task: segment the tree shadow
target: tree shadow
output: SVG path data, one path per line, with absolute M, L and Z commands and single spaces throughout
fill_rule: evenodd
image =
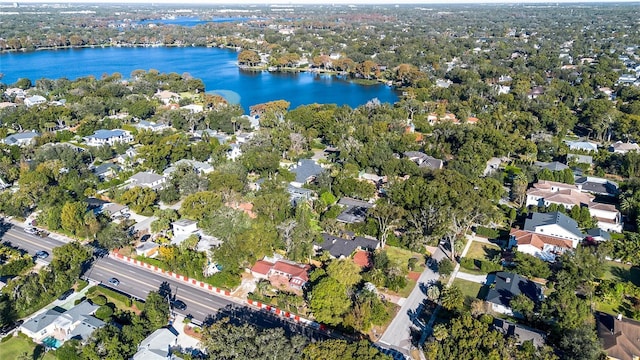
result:
M 628 269 L 622 267 L 614 266 L 611 269 L 611 274 L 620 280 L 628 281 L 632 283 L 636 286 L 640 286 L 640 268 L 635 266 Z
M 43 358 L 46 351 L 45 347 L 39 344 L 40 345 L 36 345 L 33 352 L 32 357 L 33 360 L 37 360 Z
M 482 246 L 483 250 L 485 259 L 491 261 L 497 257 L 501 256 L 502 252 L 500 249 L 496 249 L 485 245 Z
M 172 299 L 172 291 L 170 283 L 166 281 L 163 281 L 160 285 L 158 291 L 158 292 L 160 296 L 166 299 L 167 298 Z

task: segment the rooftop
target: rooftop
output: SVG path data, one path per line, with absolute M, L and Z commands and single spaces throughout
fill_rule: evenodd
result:
M 576 221 L 561 212 L 553 212 L 549 213 L 533 213 L 525 220 L 524 229 L 525 231 L 536 232 L 536 228 L 541 226 L 554 225 L 560 226 L 577 237 L 583 238 L 584 234 L 580 230 Z
M 370 239 L 362 237 L 356 237 L 351 240 L 338 237 L 325 233 L 322 234 L 323 239 L 323 243 L 314 243 L 315 246 L 323 251 L 328 251 L 334 258 L 349 257 L 358 249 L 372 251 L 376 249 L 380 246 L 380 242 L 375 239 Z
M 486 298 L 486 301 L 502 306 L 509 307 L 510 300 L 521 294 L 526 296 L 537 304 L 543 299 L 541 286 L 517 274 L 506 272 L 496 272 L 495 284 L 489 291 Z
M 599 312 L 595 313 L 596 320 L 598 337 L 599 337 L 603 348 L 609 358 L 624 360 L 636 360 L 640 354 L 640 322 L 622 317 L 617 318 L 612 315 Z

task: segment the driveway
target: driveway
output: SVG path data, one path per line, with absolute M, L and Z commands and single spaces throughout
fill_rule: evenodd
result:
M 396 316 L 378 341 L 382 345 L 401 350 L 408 355 L 412 345 L 410 328 L 413 326 L 422 330 L 425 325 L 419 322 L 417 318 L 421 310 L 422 304 L 426 297 L 421 288 L 420 284 L 427 284 L 439 280 L 439 274 L 431 268 L 427 267 L 421 274 L 416 285 L 404 303 Z M 431 257 L 438 262 L 446 256 L 439 247 Z
M 484 284 L 486 283 L 488 275 L 474 275 L 459 271 L 456 276 L 456 278 L 465 280 L 477 283 Z

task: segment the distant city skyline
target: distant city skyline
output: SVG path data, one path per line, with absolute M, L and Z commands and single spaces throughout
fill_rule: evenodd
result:
M 135 0 L 131 1 L 119 0 L 69 0 L 65 1 L 55 0 L 24 0 L 15 2 L 19 4 L 50 3 L 66 4 L 71 3 L 88 3 L 95 4 L 104 3 L 149 4 L 202 5 L 300 5 L 304 4 L 325 5 L 337 4 L 344 5 L 368 5 L 381 4 L 385 5 L 408 4 L 479 4 L 533 4 L 537 3 L 542 4 L 565 3 L 638 3 L 640 0 L 585 0 L 581 1 L 571 0 L 483 0 L 479 1 L 467 0 L 357 0 L 338 0 L 328 1 L 320 3 L 316 0 L 290 0 L 284 1 L 268 0 L 264 1 L 250 0 L 224 0 L 220 1 L 204 0 Z M 0 4 L 10 4 L 15 1 L 0 1 Z

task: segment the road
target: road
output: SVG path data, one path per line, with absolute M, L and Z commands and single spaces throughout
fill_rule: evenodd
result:
M 184 311 L 173 309 L 176 313 L 188 316 L 199 322 L 203 322 L 217 318 L 227 317 L 239 324 L 249 323 L 262 328 L 282 327 L 289 334 L 303 335 L 316 340 L 334 336 L 302 324 L 287 320 L 269 313 L 248 307 L 242 300 L 215 295 L 208 291 L 188 285 L 181 281 L 105 256 L 95 260 L 90 268 L 83 274 L 86 278 L 102 283 L 102 285 L 139 299 L 145 299 L 150 291 L 158 291 L 163 283 L 168 285 L 171 289 L 172 294 L 188 306 Z M 38 251 L 43 250 L 53 254 L 52 249 L 66 243 L 49 237 L 44 238 L 26 233 L 20 226 L 4 223 L 0 231 L 0 238 L 3 243 L 24 250 L 33 256 Z M 113 286 L 107 282 L 113 276 L 121 282 L 118 286 Z M 48 259 L 38 261 L 48 263 L 52 258 L 51 254 Z
M 421 312 L 422 304 L 426 297 L 421 285 L 439 280 L 439 275 L 435 269 L 427 267 L 421 274 L 414 289 L 404 303 L 396 316 L 378 341 L 381 344 L 394 349 L 400 350 L 408 355 L 412 345 L 411 328 L 423 330 L 425 324 L 420 324 L 420 320 L 417 319 Z M 446 256 L 439 248 L 431 258 L 439 261 Z

